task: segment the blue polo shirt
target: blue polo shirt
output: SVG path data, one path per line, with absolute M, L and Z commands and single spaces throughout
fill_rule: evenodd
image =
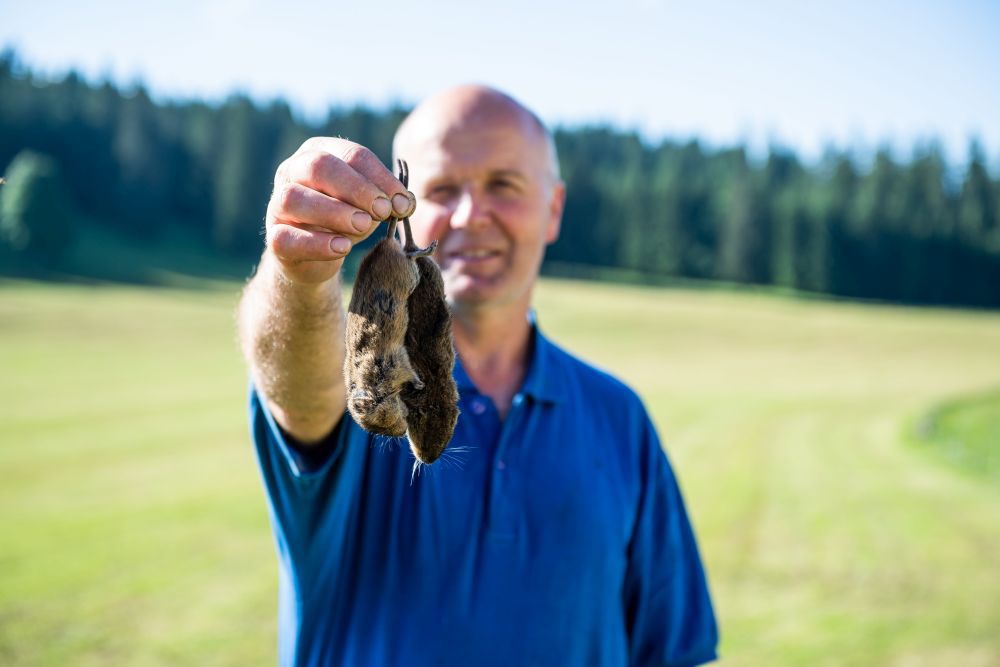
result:
M 547 340 L 535 327 L 530 371 L 505 420 L 456 364 L 461 414 L 446 458 L 413 474 L 414 460 L 405 443 L 367 434 L 346 414 L 318 455 L 306 458 L 288 442 L 261 399 L 251 390 L 250 418 L 279 555 L 279 659 L 281 665 L 422 666 L 695 665 L 714 659 L 718 636 L 704 572 L 678 486 L 646 411 L 635 394 L 616 379 L 583 363 Z

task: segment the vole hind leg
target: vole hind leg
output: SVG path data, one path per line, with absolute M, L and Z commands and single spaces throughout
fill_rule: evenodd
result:
M 437 247 L 438 241 L 434 240 L 428 247 L 422 249 L 416 246 L 413 240 L 411 230 L 409 218 L 402 219 L 405 239 L 405 243 L 403 247 L 405 255 L 412 259 L 419 257 L 430 256 Z
M 409 217 L 402 218 L 405 240 L 403 248 L 406 256 L 412 259 L 419 257 L 428 256 L 432 254 L 437 245 L 437 240 L 433 241 L 428 247 L 422 249 L 417 247 L 413 240 L 411 230 Z M 398 180 L 402 183 L 404 187 L 408 187 L 408 164 L 403 160 L 397 160 L 398 172 Z

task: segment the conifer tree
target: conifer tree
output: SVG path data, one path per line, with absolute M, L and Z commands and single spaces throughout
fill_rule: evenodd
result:
M 50 157 L 27 149 L 18 154 L 7 169 L 0 195 L 0 241 L 14 252 L 22 254 L 32 261 L 46 267 L 54 267 L 58 265 L 73 242 L 76 223 L 73 218 L 74 212 L 58 164 Z

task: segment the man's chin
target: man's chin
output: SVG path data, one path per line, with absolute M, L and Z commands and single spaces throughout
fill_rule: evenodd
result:
M 449 303 L 455 309 L 473 309 L 488 305 L 496 299 L 496 286 L 490 281 L 468 276 L 459 276 L 445 281 L 445 289 Z

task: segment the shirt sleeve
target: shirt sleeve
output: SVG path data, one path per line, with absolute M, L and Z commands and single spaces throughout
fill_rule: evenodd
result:
M 706 579 L 695 538 L 676 479 L 653 427 L 647 415 L 641 455 L 641 472 L 642 484 L 638 512 L 629 546 L 629 558 L 624 591 L 630 646 L 630 663 L 633 667 L 660 666 L 680 667 L 702 664 L 716 659 L 718 632 Z
M 364 445 L 365 434 L 346 413 L 325 442 L 318 445 L 320 454 L 309 456 L 299 451 L 276 422 L 265 401 L 251 384 L 249 402 L 250 427 L 280 552 L 287 551 L 289 556 L 302 555 L 309 547 L 328 507 L 328 498 L 344 473 L 348 449 L 357 444 Z

